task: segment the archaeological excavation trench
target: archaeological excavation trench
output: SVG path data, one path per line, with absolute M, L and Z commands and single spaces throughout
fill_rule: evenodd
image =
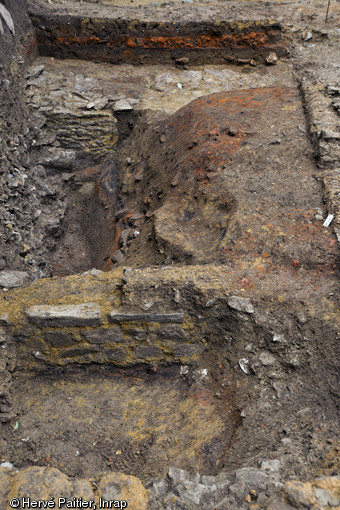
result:
M 281 480 L 337 474 L 339 353 L 338 272 L 339 246 L 337 109 L 339 90 L 330 83 L 314 86 L 306 82 L 291 63 L 293 42 L 276 18 L 275 5 L 249 7 L 248 18 L 241 12 L 215 19 L 215 5 L 192 14 L 188 6 L 143 7 L 137 14 L 133 7 L 98 3 L 30 1 L 22 42 L 27 61 L 23 69 L 15 54 L 15 76 L 21 75 L 21 103 L 15 99 L 28 128 L 18 125 L 9 154 L 21 158 L 16 170 L 7 174 L 7 208 L 0 282 L 3 292 L 0 301 L 1 384 L 0 399 L 0 461 L 22 469 L 32 466 L 56 468 L 72 479 L 90 479 L 95 492 L 98 473 L 122 473 L 138 477 L 151 490 L 149 508 L 196 508 L 201 496 L 191 500 L 175 491 L 176 505 L 156 490 L 157 479 L 164 479 L 170 467 L 185 469 L 193 478 L 198 471 L 206 479 L 278 458 Z M 244 508 L 248 480 L 242 478 L 223 508 Z M 227 489 L 206 482 L 205 501 L 215 505 Z M 263 501 L 263 505 L 284 486 L 273 474 Z M 19 211 L 28 223 L 15 224 Z

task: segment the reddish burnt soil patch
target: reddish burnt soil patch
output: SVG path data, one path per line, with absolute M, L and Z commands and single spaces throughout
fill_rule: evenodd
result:
M 315 177 L 312 146 L 299 128 L 305 121 L 298 90 L 277 87 L 215 94 L 197 99 L 164 121 L 157 121 L 146 127 L 142 124 L 122 147 L 113 171 L 118 172 L 119 192 L 115 198 L 118 208 L 123 208 L 125 221 L 120 227 L 123 236 L 124 227 L 131 228 L 128 218 L 141 216 L 141 225 L 135 238 L 121 245 L 125 254 L 124 265 L 146 265 L 164 263 L 220 263 L 264 272 L 289 271 L 292 275 L 299 270 L 335 272 L 337 245 L 332 235 L 315 217 L 317 210 L 324 209 L 321 186 Z M 111 175 L 109 171 L 102 179 L 102 186 Z

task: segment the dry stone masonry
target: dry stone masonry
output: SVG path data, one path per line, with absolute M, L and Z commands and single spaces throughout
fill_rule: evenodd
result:
M 110 312 L 106 318 L 100 307 L 94 303 L 84 303 L 79 305 L 61 305 L 57 306 L 39 305 L 28 308 L 25 312 L 29 322 L 37 327 L 32 332 L 34 338 L 41 337 L 41 351 L 34 351 L 33 355 L 39 359 L 58 364 L 89 362 L 93 361 L 124 366 L 132 364 L 180 361 L 184 363 L 191 361 L 201 354 L 205 348 L 205 342 L 195 343 L 195 335 L 189 330 L 185 331 L 179 324 L 184 322 L 184 313 L 126 313 L 114 311 Z M 110 326 L 107 322 L 115 324 Z M 30 345 L 28 339 L 26 346 Z

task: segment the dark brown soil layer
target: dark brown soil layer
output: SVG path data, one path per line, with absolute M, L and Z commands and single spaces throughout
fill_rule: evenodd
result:
M 165 474 L 169 465 L 176 466 L 208 474 L 217 474 L 225 464 L 226 453 L 240 421 L 239 414 L 233 403 L 235 389 L 231 378 L 216 397 L 216 389 L 221 387 L 217 381 L 199 371 L 181 376 L 179 365 L 172 368 L 121 370 L 106 368 L 69 369 L 63 372 L 48 372 L 39 375 L 19 374 L 14 381 L 18 428 L 14 432 L 13 425 L 7 425 L 1 440 L 1 458 L 8 458 L 18 467 L 30 465 L 55 466 L 70 476 L 83 477 L 91 476 L 104 470 L 120 471 L 138 476 L 145 481 L 155 475 Z

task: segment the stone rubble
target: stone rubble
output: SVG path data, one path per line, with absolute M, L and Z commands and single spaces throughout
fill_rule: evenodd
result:
M 120 312 L 115 310 L 105 314 L 101 307 L 95 303 L 52 305 L 40 304 L 26 308 L 25 312 L 28 322 L 26 331 L 21 333 L 22 328 L 17 332 L 13 328 L 12 332 L 15 338 L 21 334 L 27 335 L 27 330 L 34 341 L 26 340 L 26 347 L 32 348 L 31 355 L 37 359 L 59 364 L 78 363 L 93 361 L 97 363 L 111 363 L 120 366 L 134 365 L 137 363 L 168 362 L 172 360 L 184 362 L 195 359 L 205 350 L 206 346 L 204 339 L 197 340 L 193 332 L 194 326 L 190 326 L 191 332 L 187 331 L 180 326 L 183 322 L 189 323 L 183 312 L 160 313 Z M 3 325 L 11 326 L 7 315 L 3 314 Z M 97 325 L 96 329 L 89 328 Z M 54 348 L 51 352 L 50 347 Z
M 10 389 L 11 387 L 12 373 L 16 365 L 16 354 L 15 343 L 4 327 L 0 327 L 0 423 L 4 423 L 11 422 L 16 417 L 16 413 L 13 410 L 12 403 L 13 405 Z
M 245 510 L 251 509 L 280 510 L 300 509 L 304 508 L 312 510 L 325 510 L 330 507 L 338 507 L 340 503 L 340 478 L 335 476 L 316 479 L 306 483 L 294 481 L 283 483 L 280 474 L 280 460 L 263 460 L 260 468 L 242 468 L 232 472 L 221 471 L 217 476 L 202 476 L 198 473 L 191 477 L 187 471 L 177 468 L 169 468 L 166 479 L 153 479 L 144 484 L 149 494 L 149 509 L 158 510 L 159 508 L 185 510 L 198 509 L 203 507 L 224 510 L 232 509 Z
M 233 472 L 222 471 L 216 476 L 202 476 L 198 473 L 191 475 L 186 470 L 170 467 L 165 478 L 155 478 L 148 481 L 143 486 L 137 478 L 119 473 L 103 474 L 97 477 L 94 485 L 90 480 L 71 480 L 55 468 L 32 467 L 18 471 L 7 462 L 0 467 L 0 501 L 7 502 L 12 497 L 25 497 L 29 496 L 33 499 L 47 500 L 59 493 L 70 500 L 73 495 L 87 501 L 94 500 L 98 503 L 100 497 L 107 500 L 126 501 L 132 510 L 158 510 L 162 508 L 166 510 L 194 510 L 202 508 L 225 510 L 231 509 L 244 510 L 292 510 L 296 509 L 323 510 L 330 508 L 338 508 L 340 503 L 340 480 L 338 476 L 318 478 L 306 483 L 295 481 L 283 483 L 277 470 L 268 473 L 262 468 L 247 468 Z M 32 492 L 32 486 L 35 487 L 36 480 L 39 480 L 39 493 Z M 268 487 L 271 494 L 277 492 L 275 496 L 268 496 Z

